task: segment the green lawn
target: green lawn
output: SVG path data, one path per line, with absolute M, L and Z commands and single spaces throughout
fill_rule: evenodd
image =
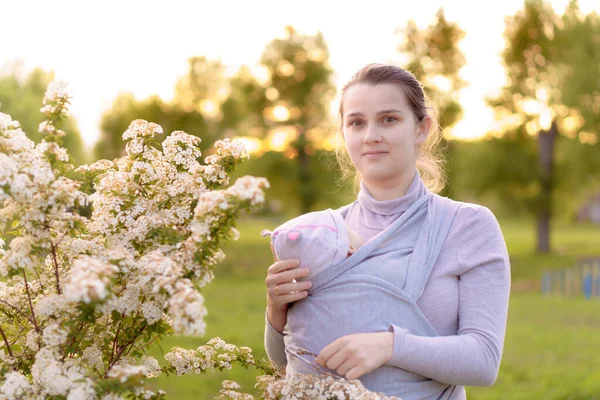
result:
M 511 297 L 508 328 L 501 370 L 497 382 L 490 388 L 468 387 L 468 400 L 515 399 L 548 399 L 575 400 L 600 399 L 600 300 L 587 301 L 581 298 L 568 298 L 544 297 L 535 293 L 513 293 Z M 264 285 L 266 270 L 272 261 L 267 238 L 260 238 L 260 229 L 276 227 L 282 221 L 250 219 L 238 223 L 242 234 L 239 241 L 226 246 L 227 260 L 217 269 L 215 281 L 203 289 L 209 314 L 206 320 L 208 326 L 205 338 L 167 338 L 161 344 L 166 352 L 173 346 L 195 348 L 216 335 L 233 344 L 251 347 L 257 357 L 266 357 L 263 346 L 264 311 L 266 295 Z M 511 256 L 513 284 L 523 280 L 538 280 L 545 267 L 569 266 L 581 255 L 594 255 L 595 246 L 600 242 L 600 229 L 591 227 L 557 226 L 553 241 L 562 254 L 547 256 L 532 255 L 533 242 L 533 225 L 510 221 L 500 221 Z M 217 395 L 222 379 L 232 379 L 241 384 L 244 390 L 252 393 L 256 371 L 239 369 L 235 371 L 182 377 L 163 377 L 153 383 L 152 387 L 166 390 L 170 399 L 209 399 Z M 152 353 L 161 361 L 160 349 L 155 348 Z

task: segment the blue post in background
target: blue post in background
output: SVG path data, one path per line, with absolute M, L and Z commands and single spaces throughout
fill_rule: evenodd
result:
M 583 283 L 583 289 L 584 297 L 589 300 L 592 296 L 592 289 L 593 279 L 591 270 L 588 270 L 584 276 Z
M 552 277 L 550 272 L 544 272 L 543 276 L 542 285 L 542 292 L 544 295 L 548 295 L 551 291 Z

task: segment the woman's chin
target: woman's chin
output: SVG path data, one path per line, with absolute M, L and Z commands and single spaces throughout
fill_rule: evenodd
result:
M 384 168 L 370 168 L 366 171 L 362 173 L 363 180 L 368 181 L 379 181 L 388 180 L 394 177 L 394 174 L 390 172 L 389 168 L 382 167 Z

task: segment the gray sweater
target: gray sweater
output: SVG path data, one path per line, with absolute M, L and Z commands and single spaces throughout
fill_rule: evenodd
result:
M 505 243 L 499 226 L 493 214 L 486 207 L 465 203 L 460 203 L 448 233 L 416 304 L 426 319 L 435 330 L 436 336 L 412 333 L 410 328 L 403 328 L 390 323 L 389 330 L 394 332 L 393 356 L 388 365 L 444 383 L 457 386 L 452 399 L 464 398 L 464 385 L 490 386 L 496 380 L 502 353 L 506 326 L 510 287 L 510 268 Z M 349 227 L 367 239 L 371 239 L 398 220 L 421 196 L 430 195 L 417 172 L 405 196 L 387 201 L 376 201 L 363 183 L 357 200 L 345 208 L 345 219 Z M 286 365 L 284 334 L 278 333 L 266 319 L 265 338 L 265 348 L 270 359 L 281 365 Z

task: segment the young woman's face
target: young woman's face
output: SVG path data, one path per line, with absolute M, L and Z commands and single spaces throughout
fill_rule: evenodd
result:
M 342 129 L 347 150 L 354 165 L 360 172 L 365 183 L 381 183 L 396 184 L 408 176 L 408 180 L 413 176 L 416 164 L 418 146 L 426 139 L 431 123 L 428 117 L 419 122 L 408 104 L 403 90 L 395 84 L 382 84 L 378 85 L 362 84 L 355 84 L 348 88 L 343 97 L 343 112 Z

